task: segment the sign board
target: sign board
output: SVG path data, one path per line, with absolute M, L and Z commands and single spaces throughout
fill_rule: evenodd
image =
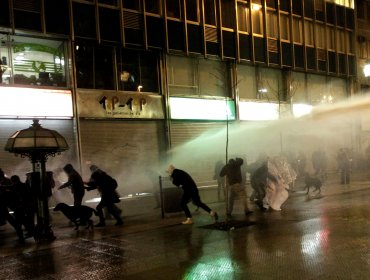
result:
M 0 87 L 0 116 L 5 117 L 29 117 L 64 118 L 72 118 L 73 114 L 72 95 L 70 90 L 37 89 L 33 88 L 9 87 Z
M 190 98 L 170 97 L 171 119 L 194 120 L 236 120 L 235 107 L 235 102 L 232 100 L 222 100 L 206 99 Z
M 78 117 L 95 118 L 117 118 L 148 119 L 164 119 L 164 108 L 161 95 L 153 95 L 138 93 L 129 93 L 109 91 L 83 90 L 78 90 L 77 95 Z

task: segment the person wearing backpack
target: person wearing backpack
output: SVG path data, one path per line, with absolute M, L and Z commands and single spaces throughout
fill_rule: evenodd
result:
M 103 211 L 103 208 L 106 207 L 108 211 L 116 220 L 116 226 L 120 226 L 124 224 L 120 216 L 119 209 L 115 204 L 120 202 L 118 193 L 116 192 L 117 184 L 116 180 L 100 169 L 95 165 L 91 165 L 90 170 L 92 173 L 89 181 L 85 184 L 89 186 L 85 189 L 88 191 L 98 189 L 101 196 L 101 200 L 96 208 L 100 221 L 95 227 L 105 227 L 105 219 Z

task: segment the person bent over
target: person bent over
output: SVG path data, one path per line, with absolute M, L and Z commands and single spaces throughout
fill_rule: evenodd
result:
M 213 211 L 205 204 L 201 201 L 196 183 L 194 181 L 190 175 L 186 172 L 182 170 L 176 168 L 172 165 L 170 165 L 167 171 L 172 179 L 172 182 L 175 186 L 183 188 L 183 195 L 181 199 L 181 206 L 186 216 L 186 220 L 181 223 L 184 224 L 193 224 L 192 216 L 187 205 L 191 200 L 197 207 L 201 208 L 207 212 L 217 221 L 218 217 L 217 213 Z

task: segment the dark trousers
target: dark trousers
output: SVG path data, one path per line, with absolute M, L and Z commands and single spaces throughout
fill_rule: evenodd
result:
M 24 237 L 23 236 L 23 232 L 21 226 L 16 220 L 9 212 L 8 209 L 4 208 L 0 210 L 3 212 L 2 214 L 7 222 L 15 229 L 19 239 L 23 241 Z
M 84 196 L 84 192 L 76 192 L 78 193 L 73 193 L 74 202 L 74 206 L 81 206 L 82 204 L 82 200 Z
M 104 214 L 103 212 L 103 208 L 106 207 L 108 212 L 115 218 L 117 222 L 121 222 L 122 220 L 117 210 L 117 208 L 114 204 L 113 202 L 106 201 L 102 200 L 97 206 L 96 209 L 98 213 L 99 219 L 100 217 L 100 222 L 104 222 L 105 220 Z
M 211 210 L 207 205 L 202 202 L 201 201 L 199 195 L 194 195 L 190 196 L 185 194 L 182 196 L 181 202 L 181 206 L 184 211 L 187 218 L 191 218 L 192 216 L 189 209 L 187 205 L 190 201 L 192 201 L 194 205 L 201 208 L 210 214 Z

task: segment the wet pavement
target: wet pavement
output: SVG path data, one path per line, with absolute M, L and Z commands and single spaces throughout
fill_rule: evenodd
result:
M 36 245 L 29 239 L 25 246 L 18 245 L 12 229 L 8 226 L 0 227 L 0 279 L 186 279 L 366 279 L 370 273 L 370 180 L 356 180 L 349 186 L 340 186 L 334 181 L 323 186 L 322 197 L 309 198 L 299 189 L 291 195 L 281 212 L 260 212 L 255 208 L 252 215 L 247 218 L 240 214 L 242 209 L 237 208 L 234 218 L 255 221 L 254 225 L 229 231 L 200 228 L 211 223 L 210 217 L 200 211 L 194 215 L 195 225 L 180 225 L 183 215 L 177 215 L 161 219 L 159 215 L 130 216 L 125 219 L 125 226 L 117 228 L 112 220 L 105 229 L 83 230 L 77 232 L 67 224 L 61 215 L 53 214 L 54 231 L 58 239 L 52 243 Z M 222 213 L 223 203 L 209 205 Z

